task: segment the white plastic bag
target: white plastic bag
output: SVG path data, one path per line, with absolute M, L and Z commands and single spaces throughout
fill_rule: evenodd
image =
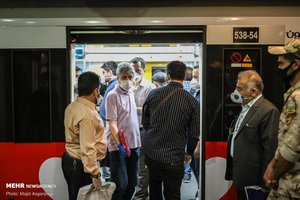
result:
M 111 182 L 103 182 L 100 190 L 93 191 L 93 187 L 92 184 L 81 187 L 78 193 L 77 200 L 111 200 L 112 196 L 113 193 L 116 187 L 115 183 Z

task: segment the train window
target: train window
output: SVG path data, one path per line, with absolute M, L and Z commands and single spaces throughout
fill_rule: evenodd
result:
M 39 142 L 64 141 L 63 115 L 67 100 L 66 95 L 67 91 L 66 80 L 67 75 L 66 62 L 66 54 L 65 50 L 14 50 L 12 54 L 13 65 L 13 74 L 12 78 L 13 86 L 13 104 L 14 138 L 14 142 Z
M 44 142 L 49 141 L 50 131 L 50 126 L 49 85 L 49 51 L 13 51 L 13 76 L 14 98 L 14 116 L 15 138 L 15 142 Z
M 64 111 L 69 101 L 68 100 L 69 96 L 67 91 L 68 85 L 67 86 L 69 76 L 69 72 L 66 67 L 66 51 L 63 49 L 56 49 L 51 51 L 50 59 L 50 63 L 51 78 L 50 76 L 51 84 L 51 112 L 51 137 L 52 135 L 51 141 L 65 141 L 64 136 Z
M 2 94 L 1 96 L 0 94 L 0 108 L 1 112 L 0 113 L 0 141 L 12 141 L 13 137 L 12 112 L 11 113 L 12 107 L 12 92 L 11 75 L 12 77 L 11 68 L 11 51 L 9 50 L 0 50 L 0 90 Z

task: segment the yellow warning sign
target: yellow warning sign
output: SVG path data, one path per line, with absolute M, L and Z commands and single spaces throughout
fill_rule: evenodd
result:
M 244 57 L 243 62 L 251 62 L 251 60 L 248 54 L 246 54 L 245 59 Z
M 253 67 L 252 63 L 243 63 L 242 62 L 241 67 L 246 67 L 250 68 Z

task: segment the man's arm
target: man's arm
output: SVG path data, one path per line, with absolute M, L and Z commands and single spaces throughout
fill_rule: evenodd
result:
M 272 176 L 273 172 L 276 162 L 275 158 L 274 157 L 268 165 L 263 177 L 263 179 L 267 187 L 271 188 L 275 187 L 278 183 L 278 181 L 274 179 L 272 179 Z
M 117 121 L 115 120 L 109 120 L 109 128 L 112 136 L 117 145 L 118 145 L 122 142 L 120 142 L 119 133 L 118 135 L 119 131 L 119 130 L 117 126 Z
M 150 108 L 148 100 L 148 98 L 147 98 L 143 106 L 142 113 L 142 124 L 145 129 L 148 129 L 150 122 Z
M 194 100 L 192 106 L 192 115 L 190 119 L 190 125 L 187 130 L 188 132 L 187 151 L 188 154 L 193 155 L 196 147 L 199 140 L 200 128 L 200 108 L 199 104 L 196 99 L 192 99 Z
M 262 153 L 262 159 L 261 157 L 262 164 L 262 168 L 261 169 L 263 173 L 266 170 L 269 163 L 272 159 L 276 150 L 278 142 L 278 134 L 279 116 L 280 114 L 278 110 L 274 107 L 268 112 L 268 114 L 260 123 L 260 129 Z
M 279 154 L 279 156 L 278 161 L 277 159 L 271 178 L 272 176 L 272 180 L 278 180 L 283 174 L 291 169 L 294 165 L 294 163 L 290 162 L 284 158 Z
M 95 146 L 96 142 L 96 136 L 95 138 L 96 133 L 96 129 L 92 119 L 90 118 L 86 118 L 81 121 L 79 125 L 80 127 L 80 138 L 79 136 L 80 141 L 81 159 L 83 163 L 85 173 L 89 173 L 93 176 L 95 176 L 99 174 L 99 170 L 97 162 L 97 150 Z

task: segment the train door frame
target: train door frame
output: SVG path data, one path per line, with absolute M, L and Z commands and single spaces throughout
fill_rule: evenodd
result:
M 81 27 L 66 27 L 68 56 L 67 61 L 69 73 L 71 75 L 69 85 L 70 88 L 68 101 L 71 102 L 71 82 L 73 74 L 71 67 L 71 45 L 74 43 L 78 44 L 82 43 L 89 44 L 95 44 L 96 42 L 115 43 L 121 44 L 124 43 L 161 43 L 165 42 L 172 43 L 188 43 L 187 41 L 194 43 L 198 42 L 202 43 L 202 67 L 199 68 L 200 76 L 201 95 L 200 96 L 200 119 L 200 153 L 199 189 L 200 199 L 205 199 L 205 143 L 206 139 L 203 135 L 206 131 L 206 116 L 203 112 L 206 105 L 206 101 L 203 97 L 206 93 L 206 78 L 202 75 L 206 73 L 206 66 L 204 65 L 206 62 L 206 26 L 202 25 L 180 26 L 172 26 L 164 25 L 162 26 L 103 26 Z M 199 38 L 195 36 L 199 33 Z M 171 33 L 173 37 L 169 37 Z

